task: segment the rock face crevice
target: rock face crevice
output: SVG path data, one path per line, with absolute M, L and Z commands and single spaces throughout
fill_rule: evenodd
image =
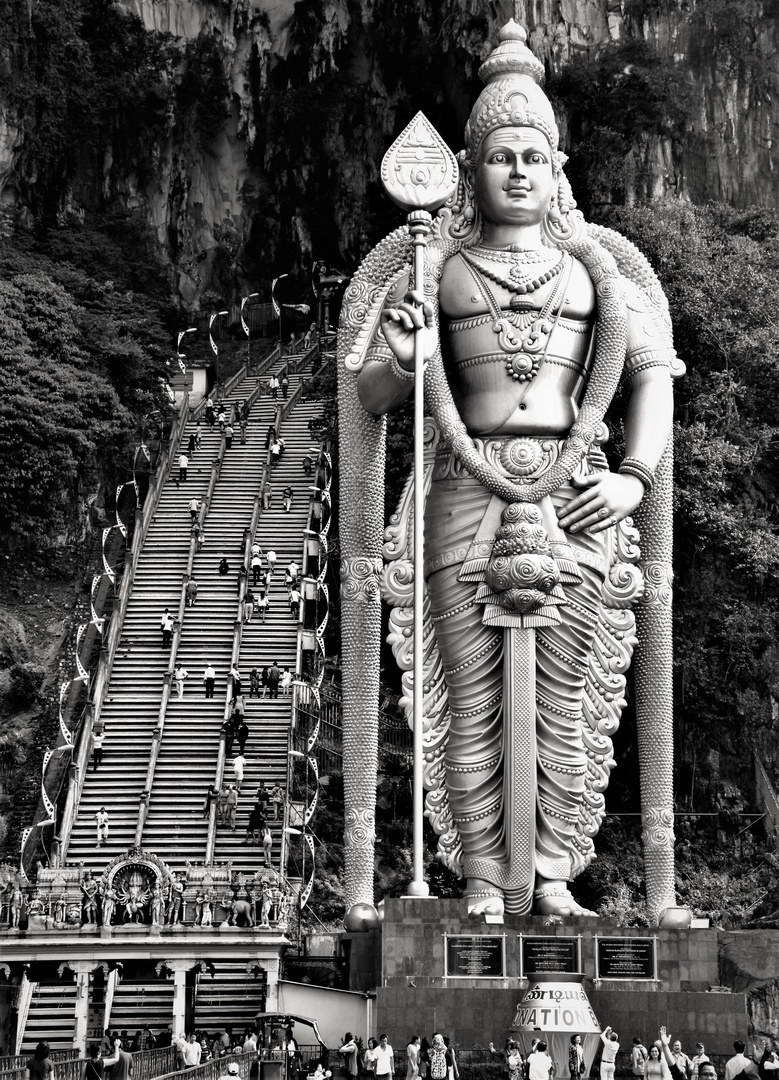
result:
M 117 0 L 113 9 L 137 21 L 171 52 L 154 126 L 129 138 L 124 105 L 111 123 L 96 124 L 95 139 L 81 150 L 78 168 L 62 171 L 59 211 L 78 214 L 113 204 L 142 213 L 154 228 L 161 251 L 171 268 L 172 291 L 184 308 L 196 311 L 240 289 L 263 287 L 280 272 L 308 271 L 317 258 L 351 269 L 399 219 L 381 193 L 377 172 L 385 148 L 420 107 L 454 149 L 460 149 L 463 125 L 478 88 L 476 72 L 500 26 L 515 10 L 511 0 L 233 0 Z M 638 132 L 626 155 L 624 200 L 635 203 L 669 194 L 695 202 L 720 199 L 737 207 L 779 205 L 773 130 L 777 97 L 779 29 L 773 0 L 519 0 L 517 13 L 528 29 L 530 45 L 553 76 L 573 59 L 594 63 L 603 50 L 631 40 L 643 41 L 685 75 L 690 118 L 680 136 Z M 0 199 L 6 207 L 25 207 L 40 180 L 30 145 L 37 111 L 13 104 L 8 87 L 15 73 L 28 68 L 35 48 L 35 23 L 18 18 L 11 28 L 16 37 L 0 64 L 0 152 Z M 578 135 L 569 122 L 576 102 L 561 105 L 560 122 L 567 148 Z M 73 1 L 90 17 L 90 0 Z

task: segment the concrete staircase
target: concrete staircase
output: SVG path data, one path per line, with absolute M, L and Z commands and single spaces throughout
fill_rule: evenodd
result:
M 226 1024 L 232 1025 L 235 1036 L 253 1024 L 257 1013 L 265 1009 L 264 982 L 246 971 L 248 957 L 238 961 L 221 960 L 217 962 L 213 978 L 208 974 L 198 975 L 195 1002 L 195 1027 L 212 1033 L 223 1030 Z
M 39 1041 L 47 1042 L 52 1050 L 72 1050 L 74 1029 L 73 1020 L 76 996 L 76 985 L 74 981 L 64 981 L 48 982 L 37 982 L 33 991 L 23 1037 L 21 1052 L 24 1056 L 32 1055 Z
M 251 408 L 246 445 L 241 444 L 237 424 L 231 450 L 227 450 L 205 522 L 203 547 L 194 560 L 193 575 L 199 586 L 196 606 L 185 610 L 177 658 L 190 673 L 182 702 L 172 686 L 141 845 L 176 868 L 205 858 L 207 826 L 202 810 L 207 787 L 214 781 L 235 623 L 238 612 L 237 582 L 245 530 L 249 525 L 266 458 L 265 437 L 281 398 L 276 402 L 262 395 Z M 202 421 L 202 444 L 191 459 L 186 482 L 179 483 L 177 466 L 166 481 L 139 562 L 103 712 L 106 728 L 103 763 L 95 773 L 90 765 L 66 857 L 70 864 L 78 860 L 100 872 L 109 859 L 125 851 L 133 842 L 154 729 L 158 720 L 164 676 L 171 666 L 169 649 L 162 649 L 159 622 L 165 606 L 176 616 L 189 552 L 190 528 L 189 499 L 206 494 L 213 460 L 217 459 L 222 434 Z M 219 826 L 214 858 L 220 862 L 231 859 L 237 871 L 255 871 L 262 863 L 262 852 L 243 842 L 253 795 L 260 781 L 285 784 L 291 698 L 249 699 L 250 668 L 276 662 L 294 672 L 297 628 L 288 606 L 283 569 L 292 558 L 301 563 L 310 479 L 302 471 L 303 454 L 312 444 L 307 421 L 321 411 L 319 403 L 297 402 L 281 428 L 287 451 L 272 475 L 272 507 L 262 513 L 256 537 L 265 552 L 272 546 L 279 556 L 270 591 L 271 606 L 263 625 L 257 618 L 244 626 L 240 662 L 250 735 L 246 750 L 247 764 L 234 832 Z M 104 805 L 110 816 L 108 845 L 97 848 L 94 815 Z M 206 700 L 201 681 L 207 660 L 217 671 L 215 698 Z M 250 377 L 233 388 L 228 401 L 237 404 L 254 390 L 257 381 Z M 274 866 L 280 857 L 281 824 L 271 820 Z M 291 514 L 283 512 L 281 490 L 289 484 L 295 492 Z M 223 554 L 231 565 L 228 577 L 220 577 L 216 568 Z M 225 782 L 232 782 L 232 759 L 225 763 Z M 291 373 L 289 393 L 293 393 L 301 376 Z M 182 438 L 184 447 L 195 424 L 189 423 Z M 279 372 L 289 358 L 275 364 Z
M 132 1039 L 136 1032 L 150 1027 L 155 1035 L 170 1023 L 173 1009 L 173 981 L 162 979 L 152 981 L 148 978 L 122 978 L 117 985 L 111 1006 L 110 1027 L 118 1031 L 127 1030 Z

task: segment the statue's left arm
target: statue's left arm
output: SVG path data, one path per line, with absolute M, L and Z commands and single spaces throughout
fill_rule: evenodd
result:
M 630 515 L 651 487 L 654 472 L 666 447 L 672 426 L 673 408 L 672 379 L 663 344 L 646 312 L 639 292 L 628 285 L 627 356 L 625 368 L 630 394 L 625 420 L 625 455 L 620 472 L 601 472 L 574 479 L 573 484 L 583 491 L 558 512 L 560 526 L 574 533 L 586 529 L 593 533 L 601 531 Z

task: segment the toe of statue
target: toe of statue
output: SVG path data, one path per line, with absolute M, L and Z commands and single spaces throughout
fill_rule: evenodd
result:
M 572 916 L 595 916 L 597 913 L 584 907 L 578 903 L 568 889 L 558 887 L 554 889 L 544 889 L 536 891 L 534 895 L 534 909 L 536 914 L 543 915 Z
M 466 894 L 469 915 L 474 917 L 487 915 L 492 916 L 502 917 L 504 913 L 504 902 L 502 894 L 498 892 L 480 893 L 476 892 L 471 894 Z

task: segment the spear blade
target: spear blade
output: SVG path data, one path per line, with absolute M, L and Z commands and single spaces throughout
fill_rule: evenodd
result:
M 455 193 L 458 181 L 458 165 L 454 155 L 424 114 L 420 110 L 387 151 L 382 161 L 381 179 L 386 192 L 395 204 L 407 211 L 422 210 L 434 213 Z

